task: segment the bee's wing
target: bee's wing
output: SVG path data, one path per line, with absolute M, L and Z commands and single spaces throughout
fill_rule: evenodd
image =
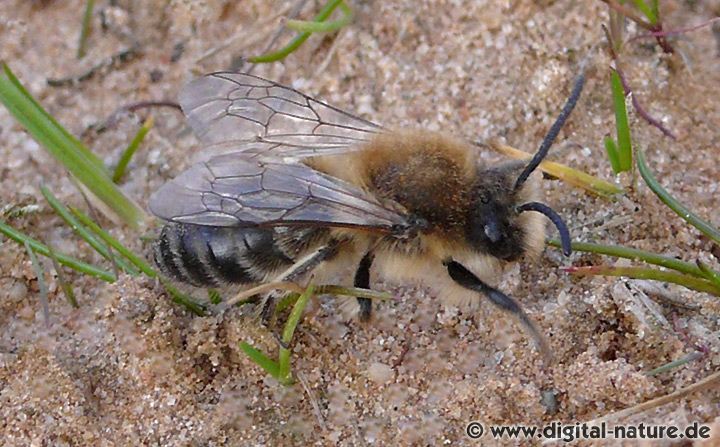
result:
M 223 152 L 246 152 L 248 157 L 277 158 L 292 157 L 296 158 L 343 153 L 353 150 L 382 130 L 380 126 L 316 100 L 295 90 L 249 74 L 226 72 L 218 72 L 201 77 L 190 82 L 180 93 L 179 102 L 196 136 L 205 144 L 221 146 Z
M 158 217 L 175 222 L 214 226 L 263 226 L 318 225 L 359 228 L 381 232 L 389 232 L 408 225 L 406 217 L 403 213 L 382 205 L 371 196 L 354 186 L 315 170 L 303 164 L 286 164 L 274 161 L 248 158 L 246 153 L 241 152 L 222 155 L 192 167 L 160 188 L 150 199 L 150 210 Z

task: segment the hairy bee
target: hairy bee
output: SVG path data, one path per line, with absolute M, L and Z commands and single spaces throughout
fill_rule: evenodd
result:
M 177 280 L 199 286 L 260 283 L 272 279 L 290 280 L 306 272 L 333 275 L 350 265 L 354 270 L 354 286 L 369 288 L 371 267 L 379 276 L 403 280 L 423 280 L 447 301 L 467 301 L 483 293 L 496 305 L 518 317 L 537 341 L 542 338 L 516 301 L 494 287 L 505 263 L 541 253 L 546 232 L 540 212 L 549 218 L 560 231 L 565 254 L 570 254 L 569 234 L 561 218 L 547 206 L 537 202 L 540 190 L 533 172 L 545 155 L 580 95 L 585 76 L 580 76 L 566 105 L 530 163 L 509 162 L 486 167 L 476 160 L 474 147 L 463 141 L 428 131 L 392 131 L 314 99 L 295 90 L 249 74 L 222 72 L 207 75 L 189 83 L 180 94 L 180 103 L 196 136 L 207 146 L 227 153 L 193 166 L 162 187 L 150 199 L 150 210 L 167 222 L 154 246 L 155 263 L 166 273 Z M 358 297 L 360 319 L 370 319 L 371 301 Z

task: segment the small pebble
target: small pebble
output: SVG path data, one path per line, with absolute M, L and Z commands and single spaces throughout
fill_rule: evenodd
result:
M 369 366 L 367 370 L 368 378 L 374 382 L 378 384 L 383 384 L 387 383 L 392 379 L 393 375 L 393 370 L 391 366 L 378 362 L 374 362 Z

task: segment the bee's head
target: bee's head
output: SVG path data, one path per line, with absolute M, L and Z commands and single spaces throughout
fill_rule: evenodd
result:
M 539 194 L 539 182 L 536 176 L 526 178 L 521 184 L 517 184 L 518 173 L 525 167 L 515 162 L 498 165 L 489 169 L 481 169 L 478 173 L 476 182 L 472 190 L 472 203 L 466 223 L 466 236 L 472 247 L 479 251 L 507 261 L 515 261 L 527 252 L 538 254 L 544 243 L 545 232 L 542 220 L 535 213 L 524 214 L 528 211 L 534 211 L 545 215 L 558 229 L 563 245 L 563 250 L 566 255 L 570 255 L 570 239 L 568 230 L 561 217 L 547 205 L 536 201 Z
M 471 192 L 472 207 L 466 221 L 466 236 L 470 244 L 477 250 L 507 261 L 516 260 L 533 246 L 541 247 L 544 240 L 544 231 L 538 234 L 540 227 L 532 224 L 533 220 L 523 213 L 533 211 L 543 214 L 555 225 L 560 234 L 563 252 L 568 257 L 571 253 L 571 243 L 568 229 L 561 217 L 547 205 L 536 201 L 535 194 L 538 188 L 530 176 L 541 163 L 578 100 L 584 84 L 585 76 L 581 73 L 574 85 L 573 90 L 563 109 L 543 140 L 537 152 L 525 166 L 511 163 L 488 169 L 480 169 L 477 174 L 477 180 Z

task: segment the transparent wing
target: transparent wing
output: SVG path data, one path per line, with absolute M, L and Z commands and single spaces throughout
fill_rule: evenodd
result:
M 245 153 L 233 153 L 215 157 L 207 162 L 195 165 L 159 189 L 150 199 L 150 209 L 157 217 L 176 222 L 215 226 L 320 225 L 344 227 L 354 227 L 382 232 L 389 232 L 408 226 L 406 216 L 401 212 L 382 205 L 372 197 L 354 186 L 322 173 L 302 164 L 290 164 L 248 158 Z
M 224 152 L 237 151 L 248 153 L 248 157 L 304 157 L 335 154 L 351 151 L 383 129 L 378 125 L 316 100 L 295 90 L 253 75 L 229 72 L 218 72 L 193 80 L 180 93 L 179 101 L 193 131 L 201 141 L 209 145 L 220 145 Z

